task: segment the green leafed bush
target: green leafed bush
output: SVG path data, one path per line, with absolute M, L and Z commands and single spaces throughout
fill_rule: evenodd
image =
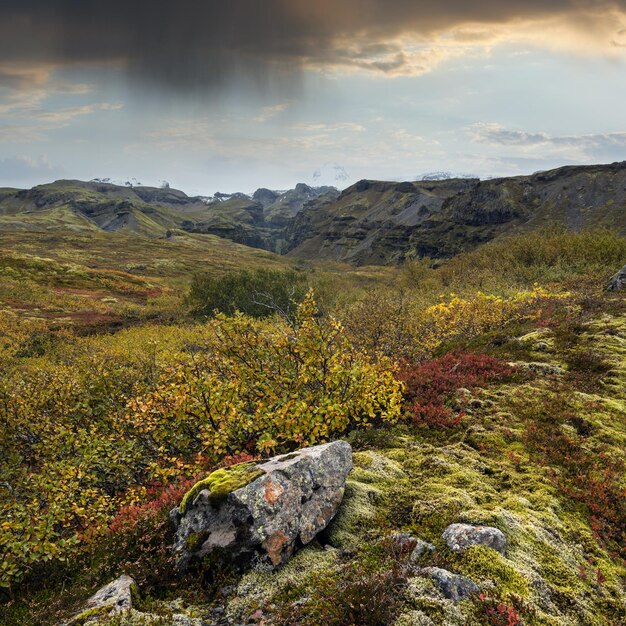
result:
M 187 301 L 194 315 L 211 317 L 217 313 L 229 315 L 240 312 L 255 318 L 265 318 L 279 311 L 290 317 L 298 303 L 302 301 L 307 291 L 307 280 L 305 275 L 293 270 L 287 271 L 263 269 L 235 271 L 221 276 L 200 273 L 193 276 Z

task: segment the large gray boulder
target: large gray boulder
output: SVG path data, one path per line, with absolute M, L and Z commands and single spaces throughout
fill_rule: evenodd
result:
M 482 545 L 493 549 L 502 554 L 506 552 L 507 541 L 505 535 L 498 529 L 493 527 L 464 524 L 451 524 L 445 530 L 442 537 L 450 549 L 457 552 L 474 545 Z
M 626 265 L 610 279 L 606 289 L 609 291 L 619 291 L 626 288 Z
M 338 441 L 301 450 L 292 454 L 282 455 L 260 464 L 245 464 L 215 472 L 191 490 L 176 509 L 170 515 L 176 530 L 174 548 L 179 568 L 184 571 L 194 561 L 208 557 L 210 561 L 225 561 L 244 569 L 255 559 L 274 567 L 286 562 L 297 546 L 306 545 L 333 519 L 343 498 L 345 481 L 352 467 L 352 449 L 346 441 Z

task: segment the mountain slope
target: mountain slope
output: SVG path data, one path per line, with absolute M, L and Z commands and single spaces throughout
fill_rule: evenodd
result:
M 325 187 L 315 188 L 300 184 L 295 189 L 282 192 L 259 190 L 251 197 L 245 194 L 218 194 L 210 198 L 187 196 L 184 192 L 170 188 L 130 187 L 97 181 L 86 182 L 71 180 L 62 180 L 35 187 L 29 190 L 0 189 L 0 230 L 7 231 L 23 230 L 30 231 L 52 230 L 126 232 L 155 237 L 166 236 L 169 230 L 180 229 L 190 232 L 215 235 L 254 247 L 273 250 L 281 236 L 283 226 L 308 202 L 321 196 L 334 197 L 339 193 L 333 188 Z
M 298 214 L 288 229 L 287 237 L 290 253 L 295 256 L 343 260 L 358 264 L 389 263 L 415 256 L 446 258 L 513 231 L 541 229 L 556 225 L 575 230 L 603 227 L 626 234 L 626 162 L 608 165 L 565 167 L 532 175 L 481 181 L 477 179 L 456 179 L 407 183 L 362 181 L 345 190 L 336 201 L 311 204 Z
M 125 187 L 103 182 L 60 181 L 28 190 L 0 189 L 0 231 L 108 231 L 167 238 L 174 231 L 215 235 L 241 244 L 306 259 L 339 260 L 357 265 L 394 264 L 409 258 L 426 256 L 442 260 L 491 240 L 513 233 L 559 226 L 575 231 L 602 227 L 626 234 L 626 161 L 608 165 L 570 166 L 531 175 L 487 180 L 464 178 L 407 182 L 361 181 L 340 193 L 334 187 L 310 187 L 302 183 L 287 192 L 261 188 L 252 195 L 216 193 L 214 197 L 192 197 L 171 188 Z

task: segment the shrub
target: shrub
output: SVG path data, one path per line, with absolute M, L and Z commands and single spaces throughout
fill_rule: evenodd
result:
M 515 410 L 526 422 L 524 442 L 532 454 L 540 463 L 553 470 L 549 475 L 564 495 L 583 505 L 590 520 L 591 528 L 603 543 L 623 557 L 626 553 L 626 501 L 623 480 L 626 464 L 621 456 L 605 444 L 601 443 L 590 449 L 591 424 L 580 423 L 580 408 L 572 406 L 556 393 L 544 397 L 531 399 L 524 398 L 514 404 Z M 603 409 L 589 403 L 582 409 L 590 412 Z M 565 424 L 574 425 L 576 435 L 564 428 Z
M 230 318 L 223 315 L 190 329 L 143 328 L 109 337 L 72 339 L 45 358 L 30 359 L 0 378 L 0 589 L 11 589 L 26 576 L 36 576 L 43 564 L 70 558 L 87 542 L 99 538 L 122 505 L 127 516 L 150 511 L 150 487 L 156 483 L 165 484 L 198 474 L 232 453 L 245 461 L 246 455 L 293 448 L 322 441 L 357 427 L 398 420 L 401 406 L 401 384 L 394 379 L 389 361 L 375 361 L 350 346 L 340 322 L 319 316 L 311 295 L 298 308 L 293 321 L 280 318 L 259 321 L 240 314 Z M 22 335 L 14 332 L 8 350 L 21 343 Z M 118 516 L 115 525 L 128 522 Z
M 412 412 L 415 422 L 419 425 L 445 427 L 458 425 L 463 413 L 463 399 L 457 399 L 456 406 L 449 406 L 455 399 L 455 392 L 462 388 L 471 389 L 483 386 L 495 380 L 504 380 L 512 375 L 513 370 L 506 362 L 483 354 L 462 353 L 458 354 L 448 354 L 442 357 L 416 366 L 405 364 L 400 368 L 398 376 L 405 386 L 405 402 Z
M 444 288 L 456 288 L 466 285 L 468 280 L 477 288 L 492 288 L 505 284 L 509 286 L 529 286 L 536 282 L 544 284 L 551 282 L 573 280 L 592 277 L 596 279 L 606 280 L 622 266 L 626 257 L 626 238 L 608 230 L 593 230 L 578 233 L 559 228 L 543 232 L 532 232 L 500 239 L 484 245 L 473 251 L 454 257 L 437 271 L 437 276 Z
M 523 621 L 518 611 L 512 606 L 500 601 L 488 597 L 482 592 L 479 597 L 481 604 L 480 609 L 486 623 L 490 626 L 522 626 Z
M 194 315 L 211 317 L 218 313 L 229 315 L 240 312 L 255 318 L 264 318 L 278 312 L 291 317 L 298 303 L 302 301 L 307 291 L 307 280 L 305 274 L 295 271 L 257 269 L 252 271 L 244 270 L 219 276 L 212 274 L 195 274 L 192 279 L 190 290 L 187 299 Z
M 383 546 L 384 553 L 374 558 L 368 558 L 365 554 L 356 560 L 343 565 L 336 572 L 315 574 L 309 582 L 309 591 L 305 600 L 297 602 L 286 602 L 273 613 L 272 617 L 277 626 L 318 626 L 323 623 L 332 626 L 387 626 L 393 623 L 398 614 L 403 602 L 403 590 L 410 572 L 406 562 L 407 553 L 397 550 L 391 550 L 389 546 Z
M 181 456 L 192 451 L 201 451 L 213 458 L 255 449 L 261 452 L 283 450 L 324 441 L 358 427 L 366 427 L 377 420 L 395 422 L 400 414 L 401 384 L 394 379 L 389 361 L 383 360 L 376 362 L 351 347 L 339 322 L 331 318 L 319 318 L 313 297 L 311 293 L 298 308 L 294 323 L 258 321 L 240 314 L 230 318 L 220 314 L 206 326 L 203 345 L 199 345 L 189 361 L 169 370 L 155 391 L 136 399 L 130 404 L 128 418 L 137 436 L 151 452 L 151 456 L 170 455 Z
M 515 322 L 538 318 L 542 307 L 548 303 L 560 300 L 566 296 L 553 294 L 537 286 L 533 290 L 517 292 L 507 297 L 476 292 L 463 297 L 454 294 L 434 305 L 427 306 L 416 296 L 402 291 L 369 294 L 352 306 L 345 314 L 346 326 L 351 337 L 358 346 L 370 352 L 392 357 L 418 361 L 430 358 L 444 345 L 458 338 L 468 340 Z

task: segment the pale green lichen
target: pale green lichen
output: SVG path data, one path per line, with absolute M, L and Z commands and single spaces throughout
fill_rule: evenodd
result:
M 208 477 L 197 483 L 184 495 L 179 507 L 180 511 L 183 515 L 199 494 L 205 490 L 209 491 L 209 496 L 210 500 L 216 502 L 225 498 L 231 493 L 249 484 L 265 473 L 253 462 L 239 464 L 228 468 L 219 469 L 211 473 Z
M 254 570 L 245 574 L 239 583 L 236 594 L 228 604 L 227 617 L 235 623 L 245 623 L 249 617 L 255 610 L 268 606 L 274 599 L 296 591 L 303 597 L 307 596 L 310 580 L 318 574 L 330 574 L 337 569 L 339 558 L 336 550 L 324 550 L 314 546 L 310 546 L 298 552 L 285 566 L 277 570 L 270 571 Z

